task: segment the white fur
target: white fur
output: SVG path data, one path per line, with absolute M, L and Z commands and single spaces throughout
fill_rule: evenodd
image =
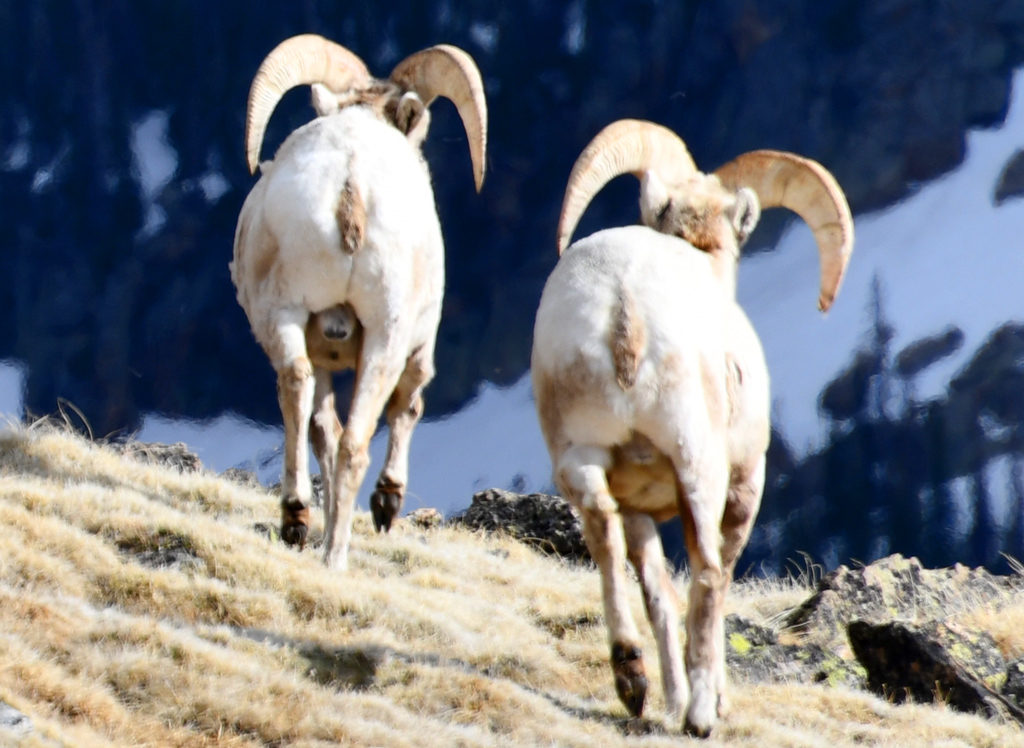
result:
M 306 460 L 307 430 L 311 416 L 328 444 L 318 455 L 327 491 L 324 560 L 329 566 L 346 567 L 352 508 L 368 464 L 367 446 L 381 412 L 397 389 L 395 413 L 388 412 L 393 444 L 381 478 L 404 490 L 407 473 L 407 440 L 422 408 L 420 393 L 433 374 L 433 353 L 444 285 L 443 244 L 427 167 L 416 146 L 369 107 L 360 104 L 318 118 L 290 134 L 273 161 L 260 165 L 263 173 L 245 201 L 239 219 L 231 271 L 239 301 L 278 375 L 287 438 L 283 495 L 309 504 L 310 494 Z M 329 372 L 309 372 L 304 329 L 310 315 L 342 303 L 351 305 L 364 331 L 349 421 L 343 432 L 334 413 Z M 348 183 L 365 203 L 365 235 L 361 246 L 353 252 L 343 251 L 337 216 L 338 198 Z
M 760 498 L 769 432 L 768 372 L 758 338 L 735 298 L 735 264 L 741 235 L 723 212 L 723 245 L 712 252 L 699 251 L 687 242 L 643 226 L 609 229 L 576 242 L 566 250 L 545 285 L 536 318 L 531 370 L 538 410 L 559 487 L 583 517 L 588 545 L 603 575 L 610 643 L 639 644 L 623 593 L 625 559 L 602 527 L 614 527 L 609 518 L 621 513 L 627 554 L 639 573 L 658 644 L 665 697 L 671 717 L 686 715 L 687 728 L 698 734 L 708 734 L 721 707 L 725 681 L 721 606 L 736 559 L 746 541 Z M 662 520 L 679 513 L 689 516 L 693 531 L 687 542 L 694 577 L 687 620 L 686 670 L 676 628 L 678 610 L 657 535 L 640 518 L 646 515 Z M 624 298 L 630 299 L 630 319 L 642 333 L 634 382 L 628 386 L 618 381 L 612 347 L 618 334 L 616 323 Z M 614 470 L 625 462 L 623 444 L 640 444 L 630 454 L 647 455 L 630 464 L 649 483 L 647 490 L 613 496 Z M 723 527 L 727 502 L 748 514 L 736 527 Z
M 260 333 L 274 310 L 291 306 L 315 312 L 345 302 L 352 305 L 364 327 L 401 326 L 422 343 L 434 335 L 444 284 L 443 245 L 426 164 L 399 131 L 379 120 L 364 107 L 351 107 L 331 116 L 318 118 L 295 131 L 281 147 L 275 160 L 261 166 L 263 174 L 244 203 L 239 222 L 249 234 L 270 237 L 277 247 L 277 258 L 267 279 L 257 282 L 248 249 L 238 244 L 231 268 L 239 299 L 261 343 Z M 365 251 L 349 254 L 342 252 L 335 211 L 338 195 L 350 178 L 368 205 Z M 414 285 L 423 282 L 424 293 L 413 294 Z

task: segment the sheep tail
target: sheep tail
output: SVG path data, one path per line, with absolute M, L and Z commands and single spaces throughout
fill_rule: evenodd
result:
M 642 318 L 638 311 L 635 301 L 628 291 L 623 290 L 619 296 L 612 328 L 612 351 L 617 383 L 624 390 L 630 389 L 636 382 L 638 371 L 646 345 L 646 329 Z

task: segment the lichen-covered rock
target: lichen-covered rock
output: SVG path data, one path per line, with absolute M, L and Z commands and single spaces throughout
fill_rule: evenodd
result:
M 835 686 L 863 687 L 865 672 L 856 661 L 846 659 L 814 643 L 789 644 L 780 642 L 775 632 L 736 615 L 730 615 L 725 618 L 727 665 L 732 676 L 738 680 L 754 683 L 812 682 Z
M 1008 599 L 1021 589 L 1021 579 L 1017 577 L 1000 577 L 980 568 L 970 568 L 960 565 L 943 569 L 924 569 L 918 559 L 892 555 L 862 568 L 852 569 L 843 565 L 821 580 L 814 595 L 787 617 L 784 627 L 802 635 L 805 641 L 817 643 L 848 657 L 847 624 L 854 620 L 876 623 L 898 620 L 919 622 L 945 619 L 965 597 L 965 590 L 970 590 L 970 599 L 976 604 L 987 604 Z
M 1009 699 L 1018 706 L 1024 708 L 1024 659 L 1018 659 L 1007 666 L 1006 673 L 1006 678 L 1001 691 L 1002 695 Z
M 161 530 L 151 533 L 144 533 L 131 537 L 123 537 L 117 543 L 118 550 L 133 558 L 141 565 L 155 569 L 193 569 L 201 567 L 202 560 L 195 550 L 191 538 L 168 530 Z
M 422 507 L 409 512 L 406 516 L 406 520 L 417 527 L 424 529 L 430 529 L 439 527 L 443 524 L 444 518 L 440 511 L 435 508 L 429 507 Z
M 1006 677 L 1006 664 L 993 639 L 984 632 L 964 631 L 940 622 L 917 625 L 896 621 L 879 624 L 853 620 L 848 627 L 848 636 L 856 656 L 867 672 L 867 687 L 885 698 L 901 703 L 908 699 L 924 702 L 941 701 L 961 711 L 980 713 L 1024 722 L 1024 711 L 998 693 Z
M 924 569 L 917 559 L 894 555 L 857 570 L 841 567 L 821 580 L 814 594 L 785 618 L 778 632 L 733 615 L 726 618 L 726 658 L 733 677 L 754 682 L 797 681 L 870 688 L 891 698 L 933 699 L 937 690 L 947 701 L 955 698 L 960 709 L 1016 718 L 1014 699 L 1024 697 L 1024 660 L 1016 670 L 1008 668 L 994 640 L 988 635 L 952 624 L 953 614 L 969 605 L 994 605 L 1010 600 L 1021 588 L 1020 576 L 1002 577 L 962 566 L 936 570 Z
M 254 489 L 261 489 L 262 486 L 257 475 L 254 471 L 237 467 L 230 467 L 220 474 L 223 478 L 244 487 Z
M 278 543 L 280 540 L 280 536 L 278 527 L 270 523 L 263 522 L 259 522 L 254 524 L 252 529 L 258 534 L 262 536 L 272 543 Z
M 200 458 L 193 452 L 189 450 L 186 444 L 179 442 L 171 444 L 126 441 L 110 443 L 111 448 L 122 454 L 150 464 L 176 468 L 183 473 L 192 473 L 197 472 L 203 467 Z
M 499 489 L 488 489 L 474 495 L 470 507 L 462 514 L 452 519 L 452 523 L 490 532 L 502 531 L 544 552 L 577 561 L 590 561 L 590 556 L 583 539 L 581 523 L 570 504 L 560 497 L 544 494 L 533 494 L 523 495 Z

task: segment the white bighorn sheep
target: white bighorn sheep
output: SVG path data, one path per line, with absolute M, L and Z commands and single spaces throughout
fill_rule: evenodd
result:
M 707 736 L 725 707 L 724 599 L 737 559 L 748 538 L 762 492 L 770 427 L 768 373 L 759 340 L 735 298 L 739 250 L 760 217 L 760 207 L 784 206 L 796 212 L 814 229 L 822 265 L 819 309 L 827 310 L 835 297 L 852 248 L 853 224 L 844 195 L 830 174 L 816 162 L 785 152 L 750 151 L 707 176 L 697 170 L 683 142 L 671 131 L 648 122 L 623 120 L 606 127 L 583 151 L 570 174 L 558 228 L 559 261 L 546 283 L 536 316 L 531 371 L 540 423 L 551 455 L 555 482 L 582 517 L 586 543 L 600 571 L 616 692 L 632 714 L 641 714 L 647 686 L 638 633 L 626 599 L 626 558 L 636 569 L 657 643 L 667 711 L 692 734 Z M 629 172 L 641 179 L 641 220 L 644 225 L 603 230 L 564 248 L 590 200 L 612 177 Z M 681 516 L 691 572 L 684 671 L 678 628 L 678 606 L 654 522 Z
M 429 122 L 428 106 L 439 95 L 452 100 L 466 129 L 477 191 L 483 182 L 486 144 L 486 107 L 480 73 L 467 53 L 445 44 L 429 48 L 400 61 L 386 81 L 372 78 L 363 62 L 349 50 L 317 35 L 301 35 L 282 42 L 263 60 L 250 87 L 244 140 L 250 171 L 255 172 L 266 124 L 285 91 L 309 83 L 318 118 L 290 133 L 271 162 L 260 163 L 261 176 L 243 204 L 236 231 L 232 278 L 254 334 L 274 366 L 285 434 L 281 537 L 290 544 L 305 545 L 311 492 L 308 461 L 310 439 L 323 476 L 325 501 L 324 563 L 335 568 L 346 568 L 354 504 L 369 463 L 368 444 L 385 407 L 390 434 L 386 459 L 370 501 L 375 527 L 386 531 L 401 507 L 408 476 L 408 450 L 412 431 L 423 411 L 422 389 L 434 376 L 433 358 L 444 285 L 444 249 L 428 169 L 420 150 Z M 332 371 L 356 368 L 352 400 L 344 430 L 335 411 Z

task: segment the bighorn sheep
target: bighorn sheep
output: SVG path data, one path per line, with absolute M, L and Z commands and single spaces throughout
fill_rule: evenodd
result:
M 818 243 L 822 268 L 819 308 L 826 311 L 835 297 L 852 248 L 853 224 L 844 195 L 830 174 L 817 163 L 789 153 L 765 151 L 748 152 L 709 175 L 698 172 L 683 142 L 671 131 L 648 122 L 623 120 L 606 127 L 583 151 L 570 174 L 558 228 L 559 261 L 546 283 L 536 316 L 531 372 L 540 423 L 551 455 L 556 484 L 582 516 L 586 542 L 600 570 L 616 692 L 631 713 L 642 713 L 647 685 L 638 634 L 625 594 L 627 556 L 637 572 L 657 644 L 667 711 L 691 733 L 706 736 L 724 710 L 725 680 L 723 601 L 736 561 L 748 538 L 762 492 L 769 435 L 768 373 L 759 340 L 736 299 L 736 274 L 740 248 L 756 224 L 762 207 L 784 206 L 798 213 L 812 228 Z M 612 178 L 628 172 L 641 179 L 641 226 L 606 229 L 564 248 L 590 200 Z M 681 516 L 691 572 L 684 671 L 677 624 L 678 608 L 654 522 Z
M 319 117 L 289 134 L 272 161 L 259 164 L 262 175 L 243 204 L 236 232 L 231 275 L 254 334 L 274 366 L 285 434 L 281 537 L 290 544 L 305 545 L 311 489 L 307 457 L 310 438 L 325 484 L 324 563 L 335 568 L 346 568 L 354 503 L 369 464 L 368 445 L 384 407 L 390 434 L 386 459 L 370 501 L 375 527 L 386 531 L 401 507 L 408 475 L 408 452 L 411 433 L 423 410 L 422 390 L 434 375 L 433 358 L 444 284 L 443 244 L 428 169 L 420 150 L 430 120 L 427 108 L 438 95 L 452 100 L 466 128 L 477 191 L 483 182 L 486 144 L 486 107 L 480 73 L 467 53 L 446 44 L 429 48 L 400 61 L 387 81 L 371 77 L 362 61 L 346 48 L 316 35 L 301 35 L 282 42 L 263 60 L 250 87 L 244 143 L 250 171 L 255 172 L 266 124 L 285 91 L 297 85 L 312 84 L 312 101 Z M 354 367 L 356 371 L 351 405 L 344 430 L 335 411 L 332 371 Z

